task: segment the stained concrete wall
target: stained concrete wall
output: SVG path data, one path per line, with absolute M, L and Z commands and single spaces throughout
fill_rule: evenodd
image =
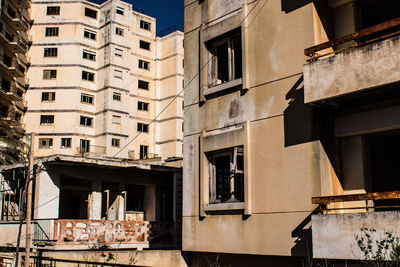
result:
M 302 81 L 303 64 L 307 61 L 303 49 L 327 38 L 311 3 L 288 14 L 282 11 L 281 1 L 226 1 L 217 0 L 199 1 L 186 0 L 185 5 L 185 81 L 191 81 L 185 92 L 184 173 L 183 196 L 183 251 L 291 256 L 295 255 L 305 255 L 310 231 L 310 214 L 315 207 L 311 203 L 311 197 L 333 192 L 333 172 L 315 131 L 316 123 L 312 109 L 304 104 Z M 245 194 L 244 209 L 233 215 L 229 209 L 216 213 L 208 212 L 205 207 L 209 204 L 209 182 L 207 152 L 240 145 L 244 146 L 245 170 Z M 236 91 L 205 99 L 203 94 L 207 87 L 209 53 L 204 42 L 237 28 L 241 29 L 243 73 L 242 87 L 249 90 L 245 92 Z
M 400 212 L 396 211 L 389 211 L 387 212 L 374 212 L 362 213 L 342 214 L 320 215 L 312 215 L 312 232 L 313 254 L 314 258 L 341 259 L 363 259 L 363 255 L 357 245 L 355 235 L 361 235 L 362 233 L 359 229 L 364 228 L 374 229 L 377 231 L 372 236 L 372 240 L 381 240 L 384 233 L 391 231 L 397 235 L 400 227 Z
M 400 81 L 399 80 L 400 68 L 400 37 L 392 37 L 392 38 L 357 48 L 350 49 L 330 57 L 317 60 L 304 66 L 304 83 L 305 101 L 306 103 L 324 100 L 342 95 L 376 87 Z

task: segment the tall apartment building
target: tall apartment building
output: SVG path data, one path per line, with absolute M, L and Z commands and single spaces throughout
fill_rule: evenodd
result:
M 175 97 L 183 88 L 183 33 L 177 31 L 162 37 L 156 37 L 156 19 L 132 9 L 132 5 L 122 1 L 110 0 L 100 5 L 84 0 L 74 1 L 51 0 L 33 2 L 31 11 L 35 22 L 31 31 L 33 42 L 30 52 L 31 64 L 28 73 L 30 84 L 26 97 L 28 108 L 25 119 L 27 132 L 36 132 L 35 156 L 44 156 L 54 154 L 102 156 L 137 159 L 182 157 L 182 138 L 183 119 L 182 96 Z
M 13 133 L 18 140 L 24 134 L 22 120 L 25 112 L 24 99 L 25 91 L 28 85 L 28 81 L 25 77 L 26 71 L 29 61 L 26 55 L 29 47 L 29 38 L 27 34 L 31 23 L 28 10 L 30 6 L 30 0 L 4 0 L 0 2 L 1 6 L 0 29 L 0 76 L 1 80 L 0 97 L 0 113 L 2 128 L 2 136 L 9 135 Z M 7 130 L 12 129 L 12 131 Z
M 399 2 L 391 0 L 332 0 L 326 1 L 280 0 L 208 0 L 200 1 L 185 0 L 185 82 L 193 79 L 185 91 L 185 111 L 183 202 L 183 249 L 191 255 L 191 266 L 203 266 L 218 259 L 221 266 L 317 266 L 317 259 L 323 259 L 321 267 L 341 259 L 344 266 L 360 266 L 344 261 L 366 259 L 359 245 L 368 245 L 354 237 L 363 235 L 361 229 L 368 228 L 372 244 L 381 239 L 387 231 L 398 234 L 400 220 L 397 169 L 400 162 L 397 154 L 400 148 L 399 106 L 400 46 L 399 27 L 400 23 Z

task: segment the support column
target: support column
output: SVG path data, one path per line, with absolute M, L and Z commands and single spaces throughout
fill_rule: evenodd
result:
M 155 221 L 156 219 L 156 185 L 145 185 L 144 207 L 145 214 L 144 215 L 146 221 Z
M 101 185 L 101 181 L 100 181 L 96 179 L 92 181 L 92 185 L 93 191 L 89 194 L 88 201 L 88 219 L 91 220 L 100 220 L 101 218 L 102 198 Z

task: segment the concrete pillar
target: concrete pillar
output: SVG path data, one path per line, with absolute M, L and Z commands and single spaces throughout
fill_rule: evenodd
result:
M 155 221 L 156 219 L 156 185 L 145 185 L 144 207 L 145 215 L 145 220 L 148 221 Z
M 59 218 L 59 203 L 60 191 L 59 186 L 60 182 L 60 178 L 58 173 L 51 176 L 49 174 L 46 170 L 42 170 L 36 177 L 35 184 L 34 217 L 36 219 L 55 219 Z
M 88 201 L 88 219 L 91 220 L 100 220 L 101 218 L 102 198 L 101 186 L 101 182 L 96 179 L 92 181 L 92 189 L 93 191 L 89 194 Z

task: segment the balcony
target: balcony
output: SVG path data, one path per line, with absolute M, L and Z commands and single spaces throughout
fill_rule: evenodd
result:
M 351 34 L 305 49 L 305 55 L 312 57 L 304 67 L 304 94 L 306 103 L 322 103 L 330 99 L 349 94 L 375 88 L 386 85 L 395 83 L 400 81 L 400 42 L 399 31 L 393 32 L 395 27 L 400 26 L 400 17 Z M 347 45 L 349 46 L 338 49 L 336 48 L 339 46 Z
M 81 146 L 76 148 L 77 150 L 77 154 L 78 156 L 87 157 L 92 157 L 101 156 L 106 154 L 106 147 L 102 146 L 92 145 L 88 145 L 90 146 Z
M 15 85 L 11 85 L 7 86 L 3 84 L 2 84 L 0 89 L 0 93 L 4 96 L 10 101 L 22 101 L 23 99 L 23 91 L 19 90 Z
M 4 4 L 1 9 L 2 11 L 2 17 L 14 30 L 19 31 L 26 31 L 30 28 L 29 21 L 19 12 L 15 10 L 8 5 Z
M 134 161 L 160 161 L 161 159 L 161 158 L 158 154 L 154 153 L 135 153 L 135 151 L 134 150 L 130 150 L 129 152 L 128 150 L 128 155 L 129 159 L 130 159 Z
M 319 197 L 312 198 L 312 203 L 319 205 L 319 214 L 312 215 L 312 234 L 313 254 L 314 258 L 327 259 L 337 259 L 364 260 L 365 256 L 361 251 L 357 242 L 357 236 L 363 236 L 363 229 L 373 229 L 372 237 L 374 245 L 375 241 L 379 241 L 386 233 L 391 231 L 395 234 L 399 234 L 398 230 L 400 226 L 400 212 L 398 202 L 400 198 L 400 191 L 388 192 L 346 195 Z M 386 204 L 381 202 L 386 200 Z
M 16 59 L 17 58 L 14 58 L 4 54 L 0 54 L 0 70 L 1 70 L 6 74 L 11 77 L 24 77 L 25 69 L 22 65 L 20 65 Z
M 13 5 L 17 8 L 28 9 L 30 6 L 30 1 L 28 0 L 13 0 Z

